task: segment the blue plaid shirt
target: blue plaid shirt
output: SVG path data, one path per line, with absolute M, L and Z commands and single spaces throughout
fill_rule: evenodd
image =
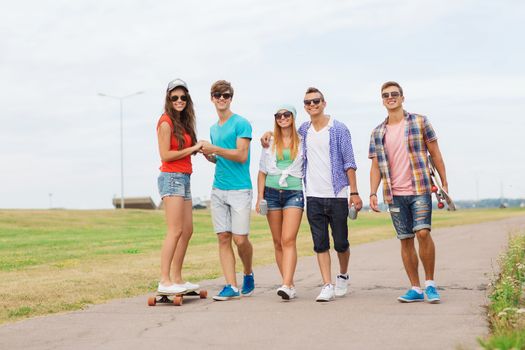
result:
M 354 154 L 351 142 L 351 135 L 345 124 L 333 119 L 329 124 L 329 144 L 330 152 L 331 174 L 334 196 L 335 196 L 345 187 L 349 185 L 348 179 L 346 171 L 351 168 L 355 170 L 357 169 L 354 157 Z M 311 121 L 304 122 L 299 128 L 298 132 L 301 137 L 303 149 L 303 155 L 304 159 L 303 166 L 303 174 L 307 175 L 306 172 L 308 161 L 307 157 L 308 155 L 306 141 L 308 129 L 311 125 Z M 307 185 L 305 176 L 304 180 L 306 187 Z

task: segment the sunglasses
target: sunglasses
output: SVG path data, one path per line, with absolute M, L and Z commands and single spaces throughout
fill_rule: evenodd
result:
M 283 119 L 283 116 L 285 119 L 289 119 L 293 114 L 291 112 L 287 111 L 286 112 L 280 113 L 279 112 L 274 115 L 274 116 L 276 120 L 280 120 Z
M 320 98 L 315 98 L 313 99 L 307 100 L 307 99 L 303 101 L 305 106 L 311 105 L 312 101 L 314 105 L 318 105 L 323 100 Z
M 175 96 L 170 96 L 170 101 L 175 102 L 177 102 L 179 99 L 179 97 L 181 101 L 186 102 L 188 99 L 189 98 L 185 95 L 180 96 L 174 95 Z
M 217 92 L 212 94 L 213 98 L 217 99 L 218 101 L 221 97 L 226 100 L 231 99 L 232 95 L 231 93 L 221 93 Z
M 395 98 L 400 96 L 401 95 L 400 92 L 394 91 L 389 93 L 387 92 L 381 94 L 381 95 L 383 99 L 386 99 L 390 97 Z

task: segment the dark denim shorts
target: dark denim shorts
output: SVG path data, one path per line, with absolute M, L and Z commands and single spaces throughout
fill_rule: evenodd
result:
M 264 198 L 267 202 L 268 208 L 269 211 L 274 210 L 281 210 L 289 208 L 295 208 L 304 209 L 304 200 L 303 191 L 299 190 L 281 190 L 269 187 L 265 187 L 264 192 Z
M 398 239 L 414 238 L 416 232 L 422 229 L 426 229 L 431 230 L 431 225 L 432 203 L 430 194 L 426 194 L 422 195 L 393 196 L 393 203 L 388 205 L 393 224 L 396 231 Z
M 190 180 L 190 174 L 182 173 L 161 172 L 158 178 L 158 185 L 159 193 L 162 198 L 169 196 L 177 196 L 184 197 L 184 201 L 193 199 L 191 195 Z
M 311 231 L 315 252 L 320 253 L 330 250 L 330 244 L 328 227 L 330 226 L 334 243 L 334 247 L 336 251 L 341 253 L 346 252 L 349 248 L 347 219 L 348 215 L 348 202 L 346 198 L 329 198 L 307 197 L 307 216 Z

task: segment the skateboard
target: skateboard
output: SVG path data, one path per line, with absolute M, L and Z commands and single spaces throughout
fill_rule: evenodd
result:
M 431 181 L 431 189 L 434 194 L 436 198 L 438 203 L 437 205 L 439 209 L 443 209 L 445 207 L 445 203 L 447 203 L 448 209 L 450 211 L 455 211 L 456 209 L 455 205 L 452 199 L 448 194 L 443 188 L 433 161 L 430 154 L 428 158 L 429 160 L 429 166 Z
M 154 306 L 158 303 L 167 304 L 172 304 L 176 306 L 181 306 L 183 302 L 184 296 L 197 296 L 201 299 L 207 298 L 207 290 L 200 289 L 200 291 L 196 290 L 188 290 L 182 293 L 172 294 L 165 293 L 161 293 L 157 292 L 155 296 L 148 297 L 148 306 Z

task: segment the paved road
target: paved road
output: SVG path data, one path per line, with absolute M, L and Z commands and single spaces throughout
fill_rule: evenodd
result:
M 437 305 L 425 303 L 403 304 L 397 302 L 396 297 L 404 292 L 407 285 L 399 254 L 399 244 L 395 239 L 358 246 L 352 249 L 351 266 L 351 294 L 330 303 L 315 303 L 314 299 L 320 288 L 320 275 L 314 258 L 304 258 L 299 261 L 296 282 L 299 298 L 291 302 L 282 302 L 275 292 L 279 284 L 278 272 L 274 266 L 256 268 L 257 289 L 254 296 L 236 301 L 215 302 L 211 300 L 187 299 L 182 307 L 163 305 L 155 307 L 146 306 L 146 296 L 117 300 L 81 311 L 32 319 L 0 327 L 0 349 L 200 349 L 204 348 L 225 349 L 328 349 L 455 349 L 461 345 L 463 350 L 477 348 L 476 337 L 487 333 L 487 324 L 485 316 L 486 289 L 499 254 L 505 247 L 509 231 L 525 227 L 525 216 L 501 221 L 436 230 L 433 234 L 437 246 L 438 272 L 437 277 L 443 301 Z M 220 288 L 221 279 L 201 282 L 213 293 Z

